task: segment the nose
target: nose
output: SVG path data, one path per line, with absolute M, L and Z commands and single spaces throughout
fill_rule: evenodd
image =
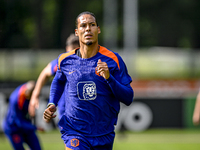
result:
M 90 26 L 89 23 L 86 27 L 86 31 L 90 31 Z

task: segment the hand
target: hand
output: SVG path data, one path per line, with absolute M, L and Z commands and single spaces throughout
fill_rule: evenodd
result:
M 100 58 L 97 63 L 97 73 L 98 73 L 103 77 L 106 79 L 108 79 L 110 76 L 109 69 L 106 62 L 102 62 Z
M 43 119 L 46 120 L 44 121 L 48 123 L 52 120 L 51 119 L 56 117 L 57 116 L 53 114 L 56 112 L 56 106 L 52 104 L 53 105 L 51 105 L 45 110 L 43 114 Z
M 28 107 L 29 114 L 31 117 L 35 117 L 35 109 L 38 109 L 39 107 L 39 98 L 38 97 L 34 97 L 34 95 L 32 95 L 32 96 L 29 103 L 29 109 Z

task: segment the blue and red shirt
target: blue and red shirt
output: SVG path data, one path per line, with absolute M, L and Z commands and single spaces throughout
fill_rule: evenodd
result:
M 25 83 L 16 88 L 11 94 L 9 98 L 9 105 L 7 113 L 4 119 L 3 126 L 4 131 L 8 133 L 12 133 L 13 132 L 22 130 L 25 131 L 36 130 L 36 127 L 32 124 L 28 114 L 28 109 L 29 101 L 25 96 L 26 87 L 26 83 Z
M 50 62 L 51 66 L 51 75 L 54 76 L 55 76 L 57 70 L 58 60 L 59 59 L 54 59 L 54 60 Z
M 120 109 L 120 101 L 127 105 L 131 104 L 133 100 L 133 91 L 130 85 L 132 80 L 127 71 L 126 66 L 121 57 L 116 53 L 109 50 L 104 47 L 100 46 L 99 51 L 96 55 L 88 59 L 84 59 L 76 55 L 75 53 L 77 49 L 70 52 L 61 54 L 58 59 L 58 69 L 54 78 L 51 85 L 50 96 L 49 103 L 57 104 L 64 90 L 66 104 L 65 109 L 65 113 L 60 120 L 59 124 L 63 130 L 67 131 L 68 134 L 75 134 L 79 133 L 83 134 L 87 136 L 99 136 L 104 135 L 110 133 L 114 131 L 114 125 L 116 125 L 117 121 L 118 114 Z M 110 75 L 109 79 L 105 79 L 97 73 L 96 69 L 97 63 L 100 58 L 102 62 L 107 63 L 109 69 Z M 65 84 L 67 84 L 67 91 L 65 88 Z

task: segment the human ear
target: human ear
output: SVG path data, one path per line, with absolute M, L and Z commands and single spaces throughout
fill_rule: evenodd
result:
M 75 29 L 75 36 L 78 36 L 78 31 L 79 30 Z
M 98 34 L 102 33 L 101 32 L 99 25 L 98 28 Z

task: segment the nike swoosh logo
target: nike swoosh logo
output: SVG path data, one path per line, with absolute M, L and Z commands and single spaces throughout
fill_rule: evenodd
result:
M 77 70 L 69 72 L 69 74 L 71 74 L 75 72 Z

